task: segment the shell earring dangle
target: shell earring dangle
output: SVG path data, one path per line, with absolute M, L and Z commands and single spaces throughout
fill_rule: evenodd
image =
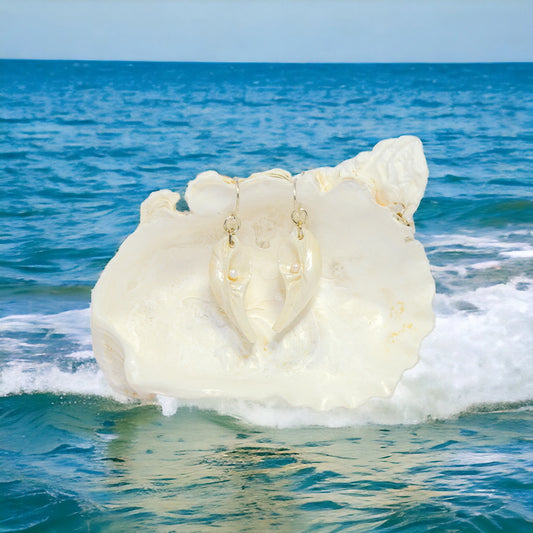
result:
M 210 283 L 212 292 L 218 304 L 236 328 L 252 345 L 256 339 L 256 334 L 249 321 L 244 302 L 246 291 L 252 275 L 251 262 L 250 258 L 236 236 L 241 226 L 239 215 L 240 193 L 239 178 L 233 178 L 236 194 L 234 211 L 224 221 L 223 228 L 227 235 L 218 241 L 213 248 L 210 264 Z
M 293 325 L 315 295 L 317 291 L 322 269 L 320 248 L 316 239 L 309 229 L 304 227 L 308 219 L 308 213 L 297 200 L 297 176 L 292 179 L 293 189 L 293 208 L 291 214 L 291 219 L 295 226 L 289 237 L 288 244 L 280 249 L 278 263 L 279 269 L 285 285 L 285 301 L 280 314 L 273 327 L 276 333 L 282 332 Z

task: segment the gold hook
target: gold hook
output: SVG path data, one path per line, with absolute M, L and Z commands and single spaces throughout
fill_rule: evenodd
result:
M 225 220 L 223 225 L 224 229 L 228 235 L 229 244 L 230 248 L 235 246 L 235 242 L 233 236 L 239 231 L 240 227 L 240 220 L 238 216 L 239 209 L 240 203 L 240 195 L 239 178 L 234 176 L 233 180 L 236 188 L 236 194 L 235 207 L 234 212 L 229 215 Z
M 293 222 L 298 228 L 298 239 L 302 240 L 304 236 L 302 228 L 306 221 L 307 221 L 308 215 L 307 211 L 297 202 L 296 185 L 296 177 L 294 177 L 292 181 L 293 183 L 293 210 L 291 214 L 291 218 Z

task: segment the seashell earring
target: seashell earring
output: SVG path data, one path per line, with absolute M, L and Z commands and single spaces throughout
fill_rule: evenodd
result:
M 277 333 L 284 331 L 296 321 L 317 292 L 318 284 L 321 274 L 321 256 L 319 244 L 309 229 L 303 230 L 308 218 L 308 213 L 297 200 L 297 176 L 292 179 L 293 189 L 293 209 L 291 213 L 291 220 L 296 226 L 290 235 L 288 244 L 280 249 L 278 263 L 279 270 L 285 284 L 285 301 L 281 312 L 272 329 Z
M 240 244 L 235 234 L 240 230 L 239 206 L 240 196 L 239 178 L 233 178 L 236 191 L 235 210 L 224 220 L 223 227 L 227 235 L 215 244 L 210 263 L 210 283 L 212 292 L 218 304 L 241 334 L 252 344 L 256 341 L 256 334 L 249 321 L 244 302 L 246 291 L 252 275 L 251 261 L 249 256 Z

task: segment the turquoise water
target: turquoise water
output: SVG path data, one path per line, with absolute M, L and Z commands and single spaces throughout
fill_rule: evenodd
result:
M 245 65 L 0 61 L 0 391 L 0 531 L 298 531 L 530 531 L 533 527 L 531 487 L 533 368 L 533 64 L 456 65 Z M 372 401 L 358 410 L 324 413 L 243 402 L 183 403 L 153 407 L 117 402 L 92 357 L 89 323 L 90 290 L 104 266 L 137 223 L 139 203 L 153 190 L 169 187 L 182 193 L 188 180 L 207 168 L 241 176 L 277 166 L 295 171 L 340 163 L 384 138 L 413 133 L 422 139 L 431 173 L 426 195 L 416 215 L 417 236 L 425 245 L 437 284 L 435 331 L 423 343 L 419 365 L 405 373 L 392 399 Z

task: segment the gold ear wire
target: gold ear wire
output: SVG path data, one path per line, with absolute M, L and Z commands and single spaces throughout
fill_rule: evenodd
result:
M 240 219 L 238 215 L 240 203 L 240 195 L 239 178 L 234 176 L 233 180 L 236 188 L 236 193 L 235 208 L 233 212 L 226 218 L 223 225 L 224 229 L 228 235 L 229 243 L 230 248 L 235 246 L 235 242 L 233 238 L 235 234 L 239 231 L 240 227 Z
M 293 185 L 293 210 L 291 214 L 291 219 L 297 227 L 298 231 L 298 239 L 302 240 L 304 236 L 303 231 L 303 227 L 307 220 L 308 216 L 307 212 L 297 201 L 297 194 L 296 189 L 297 177 L 294 177 L 292 181 Z

